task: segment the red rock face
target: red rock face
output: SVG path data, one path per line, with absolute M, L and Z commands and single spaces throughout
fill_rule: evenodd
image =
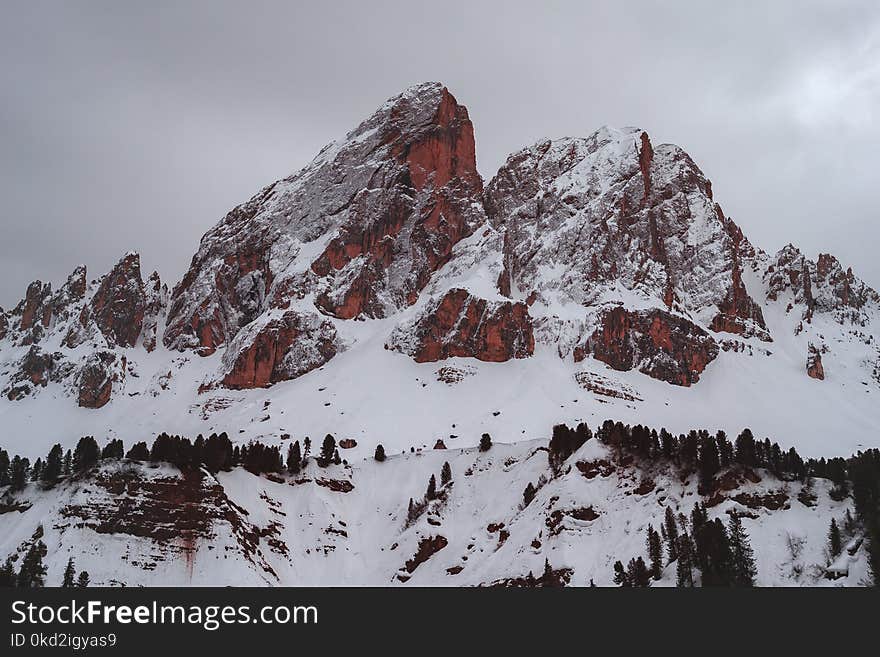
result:
M 111 397 L 114 380 L 118 380 L 119 376 L 114 367 L 117 362 L 117 357 L 113 352 L 103 351 L 92 354 L 79 372 L 78 397 L 78 403 L 80 407 L 96 409 L 102 407 L 107 404 Z M 125 361 L 123 356 L 122 361 L 122 371 L 124 371 Z
M 866 307 L 880 302 L 880 294 L 855 277 L 850 267 L 844 270 L 839 261 L 829 254 L 820 254 L 816 262 L 811 261 L 792 245 L 788 245 L 777 253 L 772 264 L 768 267 L 765 277 L 768 287 L 768 299 L 774 301 L 784 294 L 791 294 L 793 302 L 803 306 L 803 319 L 810 323 L 815 313 L 829 313 L 839 322 L 850 322 L 864 326 L 868 320 L 865 311 Z
M 222 380 L 224 386 L 235 389 L 266 387 L 278 382 L 295 378 L 329 361 L 337 352 L 336 331 L 330 322 L 319 317 L 306 315 L 293 311 L 287 311 L 282 316 L 274 318 L 259 326 L 252 327 L 240 334 L 231 345 L 224 361 L 228 369 Z
M 501 362 L 516 358 L 526 358 L 534 353 L 534 338 L 531 318 L 526 303 L 499 302 L 491 303 L 473 296 L 464 289 L 452 289 L 412 327 L 405 330 L 414 337 L 415 343 L 411 354 L 416 362 L 433 362 L 452 357 L 467 357 L 490 362 Z
M 194 348 L 207 355 L 229 341 L 243 328 L 271 309 L 288 309 L 292 301 L 314 293 L 315 304 L 323 313 L 340 318 L 384 317 L 414 303 L 434 272 L 450 260 L 453 246 L 485 220 L 481 205 L 482 182 L 475 165 L 473 127 L 466 111 L 442 85 L 425 83 L 393 98 L 342 140 L 327 147 L 307 168 L 266 188 L 248 202 L 233 210 L 220 224 L 206 234 L 186 276 L 173 292 L 164 344 L 175 349 Z
M 145 299 L 144 286 L 141 276 L 139 255 L 130 252 L 102 279 L 99 287 L 91 301 L 92 315 L 100 331 L 110 343 L 124 347 L 131 347 L 135 346 L 143 325 Z
M 620 306 L 604 313 L 600 325 L 586 343 L 574 349 L 575 362 L 583 360 L 588 354 L 620 371 L 627 371 L 635 368 L 651 377 L 677 385 L 688 386 L 699 381 L 699 376 L 718 353 L 718 347 L 713 338 L 707 332 L 685 319 L 657 309 L 638 311 L 630 311 Z
M 720 207 L 716 203 L 716 212 L 730 238 L 732 267 L 731 276 L 731 283 L 723 300 L 718 304 L 719 312 L 712 320 L 710 327 L 713 331 L 734 333 L 746 337 L 755 336 L 764 341 L 773 342 L 766 328 L 761 307 L 749 296 L 742 279 L 743 258 L 754 255 L 754 249 L 744 236 L 740 228 L 731 220 L 725 217 Z
M 43 285 L 41 281 L 34 281 L 28 287 L 25 298 L 21 306 L 21 316 L 19 328 L 23 331 L 28 331 L 37 324 L 47 328 L 51 319 L 51 305 L 49 302 L 51 295 L 51 284 L 48 283 Z
M 454 244 L 472 233 L 472 226 L 467 216 L 468 202 L 482 193 L 482 181 L 476 169 L 473 126 L 464 107 L 457 104 L 453 96 L 444 87 L 438 106 L 429 126 L 412 135 L 389 130 L 382 140 L 391 142 L 391 155 L 400 166 L 391 196 L 379 216 L 370 217 L 371 198 L 363 195 L 361 204 L 355 204 L 347 222 L 321 255 L 312 264 L 312 271 L 323 277 L 341 270 L 357 259 L 362 259 L 354 275 L 318 298 L 317 305 L 327 313 L 343 319 L 350 319 L 358 316 L 381 317 L 386 313 L 378 296 L 384 291 L 386 271 L 401 259 L 408 259 L 415 253 L 420 254 L 408 285 L 401 291 L 400 306 L 412 305 L 432 274 L 449 260 Z M 408 231 L 411 251 L 401 252 L 395 240 L 404 229 Z M 420 207 L 413 202 L 421 191 L 429 197 Z
M 821 354 L 821 350 L 816 347 L 812 344 L 809 344 L 806 368 L 807 374 L 812 378 L 819 380 L 824 380 L 825 376 L 824 371 Z

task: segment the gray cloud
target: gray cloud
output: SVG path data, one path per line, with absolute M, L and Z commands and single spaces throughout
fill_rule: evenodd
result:
M 0 306 L 13 306 L 31 279 L 61 281 L 76 264 L 87 263 L 93 277 L 105 272 L 122 253 L 133 248 L 172 285 L 182 275 L 202 233 L 260 187 L 301 167 L 327 142 L 346 133 L 388 97 L 416 81 L 442 80 L 469 109 L 476 128 L 478 165 L 488 179 L 510 152 L 544 137 L 587 134 L 601 125 L 639 125 L 657 142 L 671 141 L 685 148 L 713 181 L 717 199 L 757 245 L 772 252 L 791 240 L 810 254 L 831 251 L 875 287 L 880 286 L 875 190 L 880 123 L 875 118 L 880 101 L 880 5 L 874 2 L 675 3 L 379 2 L 323 3 L 308 7 L 289 2 L 79 3 L 24 0 L 5 4 L 0 33 Z

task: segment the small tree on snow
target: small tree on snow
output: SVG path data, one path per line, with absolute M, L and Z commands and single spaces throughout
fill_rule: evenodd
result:
M 444 486 L 452 481 L 452 473 L 450 465 L 447 460 L 444 464 L 441 471 L 441 486 Z
M 828 546 L 829 552 L 832 558 L 838 557 L 842 550 L 842 543 L 841 534 L 835 519 L 832 518 L 829 529 L 828 538 Z
M 492 446 L 492 440 L 490 434 L 484 433 L 481 438 L 479 445 L 480 451 L 488 451 Z
M 63 577 L 62 588 L 71 588 L 75 586 L 75 571 L 74 562 L 72 558 L 70 558 L 65 569 Z

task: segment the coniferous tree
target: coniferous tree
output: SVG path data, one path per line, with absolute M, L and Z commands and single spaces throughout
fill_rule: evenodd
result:
M 663 525 L 667 546 L 668 559 L 670 563 L 676 560 L 678 556 L 677 548 L 679 533 L 675 515 L 671 507 L 666 507 L 664 521 Z
M 321 450 L 318 459 L 318 465 L 321 467 L 327 467 L 333 459 L 334 452 L 336 448 L 336 443 L 335 439 L 332 435 L 327 434 L 323 441 Z
M 8 557 L 5 562 L 0 568 L 0 587 L 7 588 L 15 587 L 16 583 L 16 575 L 14 569 L 14 564 L 12 558 Z
M 149 460 L 150 456 L 146 442 L 141 441 L 136 443 L 131 447 L 126 455 L 126 458 L 138 461 L 144 461 Z
M 536 494 L 536 490 L 533 484 L 529 482 L 523 492 L 523 503 L 524 507 L 528 506 L 534 498 Z
M 487 451 L 492 447 L 492 442 L 490 434 L 484 433 L 481 438 L 479 445 L 480 451 Z
M 41 458 L 37 458 L 31 469 L 31 481 L 40 481 L 43 467 L 43 462 Z
M 436 477 L 432 474 L 429 481 L 425 497 L 426 500 L 432 500 L 436 498 Z
M 693 545 L 690 536 L 685 532 L 679 536 L 677 543 L 677 556 L 676 565 L 677 587 L 694 587 L 693 574 Z
M 377 444 L 374 455 L 374 459 L 379 462 L 384 462 L 386 456 L 384 448 L 382 444 Z
M 732 558 L 730 544 L 726 529 L 719 518 L 712 521 L 705 521 L 699 528 L 694 530 L 695 556 L 695 562 L 701 572 L 702 586 L 728 586 L 733 584 L 733 575 Z
M 868 564 L 870 573 L 873 579 L 873 585 L 880 588 L 880 519 L 875 519 L 867 528 L 866 547 L 868 558 Z
M 98 462 L 100 455 L 100 450 L 94 437 L 89 436 L 81 438 L 78 442 L 73 454 L 73 469 L 78 474 L 83 473 Z
M 63 472 L 63 451 L 60 444 L 55 444 L 51 449 L 47 457 L 41 476 L 44 483 L 47 488 L 51 488 L 56 485 Z
M 842 543 L 841 534 L 835 519 L 832 518 L 829 529 L 828 538 L 828 549 L 831 557 L 836 558 L 841 553 L 842 547 Z
M 630 560 L 627 569 L 627 577 L 632 587 L 650 587 L 650 573 L 642 557 L 640 556 Z
M 46 550 L 46 546 L 40 541 L 31 546 L 23 560 L 17 579 L 16 584 L 17 588 L 38 588 L 44 586 L 44 580 L 46 573 L 46 568 L 42 560 Z
M 70 558 L 65 569 L 63 577 L 62 588 L 70 588 L 74 587 L 75 583 L 75 571 L 74 562 L 73 558 Z
M 63 463 L 63 473 L 65 477 L 70 475 L 72 471 L 72 452 L 69 448 L 65 453 Z
M 16 455 L 11 459 L 10 470 L 10 491 L 14 492 L 22 490 L 25 488 L 30 470 L 30 464 L 28 459 Z
M 332 460 L 332 462 L 336 465 L 340 465 L 341 463 L 341 458 L 339 454 L 338 448 L 334 450 Z
M 557 586 L 558 584 L 552 568 L 548 558 L 545 558 L 544 568 L 541 579 L 541 584 L 546 587 Z
M 418 518 L 421 514 L 422 510 L 422 505 L 416 504 L 412 498 L 409 499 L 407 514 L 407 519 L 406 524 L 408 526 L 414 523 Z
M 307 467 L 311 449 L 311 442 L 310 437 L 306 436 L 303 442 L 303 448 L 302 469 L 305 469 Z
M 714 490 L 714 477 L 720 468 L 720 463 L 718 449 L 715 439 L 707 433 L 703 433 L 700 438 L 699 457 L 698 455 L 699 467 L 700 485 L 703 490 L 707 492 Z
M 444 486 L 451 482 L 452 478 L 452 474 L 451 467 L 448 461 L 443 463 L 444 464 L 441 470 L 441 486 Z
M 699 530 L 707 521 L 707 513 L 705 507 L 696 502 L 691 514 L 691 525 L 695 535 Z
M 107 443 L 101 451 L 100 456 L 101 459 L 119 459 L 123 458 L 124 450 L 124 446 L 121 439 L 114 439 Z
M 0 449 L 0 486 L 8 486 L 11 480 L 9 477 L 9 455 L 5 449 Z
M 652 525 L 648 525 L 646 544 L 648 557 L 650 564 L 650 573 L 652 578 L 656 580 L 660 579 L 662 575 L 662 557 L 663 557 L 661 537 Z
M 617 560 L 613 565 L 614 573 L 614 577 L 613 581 L 621 587 L 629 587 L 630 583 L 625 569 L 621 561 Z
M 8 454 L 4 449 L 0 449 L 0 487 L 10 485 L 10 460 Z
M 302 463 L 302 455 L 299 441 L 297 440 L 288 448 L 287 461 L 286 463 L 288 472 L 293 475 L 297 474 L 301 471 Z
M 749 538 L 742 524 L 742 519 L 734 513 L 730 519 L 728 526 L 728 534 L 730 550 L 731 583 L 735 586 L 744 587 L 750 587 L 754 585 L 754 578 L 757 573 L 757 569 L 752 548 L 749 542 Z
M 85 571 L 81 571 L 77 579 L 77 588 L 87 588 L 90 583 L 90 577 L 88 572 L 84 570 Z

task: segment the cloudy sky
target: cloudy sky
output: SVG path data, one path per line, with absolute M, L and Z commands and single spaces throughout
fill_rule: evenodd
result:
M 880 170 L 880 2 L 716 2 L 354 2 L 154 2 L 6 0 L 0 28 L 0 306 L 11 307 L 35 277 L 59 283 L 77 263 L 86 263 L 93 277 L 104 272 L 127 250 L 139 250 L 146 270 L 158 269 L 169 285 L 180 279 L 204 231 L 260 187 L 305 165 L 325 143 L 344 134 L 389 97 L 416 81 L 441 80 L 468 107 L 476 129 L 478 167 L 489 178 L 510 152 L 544 137 L 588 134 L 603 124 L 646 128 L 655 143 L 674 142 L 685 148 L 712 180 L 716 197 L 757 246 L 772 252 L 791 241 L 813 256 L 820 251 L 833 252 L 876 288 L 880 286 L 878 185 Z

